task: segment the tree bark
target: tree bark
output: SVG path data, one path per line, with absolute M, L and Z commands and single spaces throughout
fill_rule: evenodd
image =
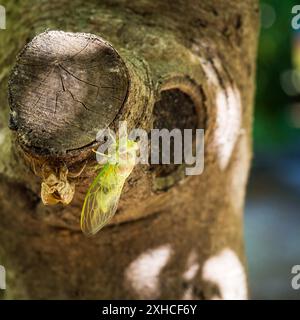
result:
M 7 29 L 0 34 L 0 106 L 0 263 L 7 269 L 7 287 L 4 298 L 145 299 L 239 299 L 248 297 L 247 281 L 243 242 L 243 203 L 251 155 L 251 131 L 256 49 L 258 30 L 258 4 L 256 0 L 168 1 L 102 0 L 85 3 L 80 0 L 43 2 L 32 0 L 15 3 L 4 1 L 7 12 Z M 80 231 L 79 222 L 82 203 L 88 186 L 95 176 L 93 149 L 98 144 L 95 138 L 98 130 L 104 126 L 115 128 L 121 120 L 126 120 L 130 128 L 142 128 L 148 131 L 152 128 L 205 128 L 205 171 L 199 176 L 184 176 L 184 166 L 137 165 L 125 186 L 117 213 L 111 222 L 94 237 L 85 237 Z M 47 178 L 41 167 L 46 163 L 49 170 L 58 175 L 58 167 L 67 166 L 69 174 L 82 171 L 79 177 L 68 177 L 75 189 L 74 200 L 68 205 L 44 206 L 40 198 L 42 180 Z

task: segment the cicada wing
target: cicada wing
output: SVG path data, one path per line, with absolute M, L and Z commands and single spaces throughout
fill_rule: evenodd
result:
M 112 218 L 116 211 L 122 190 L 126 179 L 124 179 L 118 174 L 116 166 L 109 165 L 106 169 L 97 176 L 87 193 L 82 210 L 81 221 L 81 228 L 84 233 L 88 235 L 94 235 Z

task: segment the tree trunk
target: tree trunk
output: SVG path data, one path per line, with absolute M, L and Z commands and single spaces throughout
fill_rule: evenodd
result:
M 33 298 L 50 299 L 59 298 L 132 299 L 136 298 L 171 299 L 241 299 L 247 297 L 247 281 L 243 243 L 243 202 L 251 155 L 251 130 L 256 48 L 258 32 L 258 5 L 256 0 L 235 1 L 231 0 L 175 1 L 132 0 L 72 1 L 45 1 L 30 0 L 21 2 L 3 1 L 7 11 L 7 29 L 0 32 L 0 100 L 2 110 L 0 114 L 0 264 L 5 266 L 7 273 L 7 287 L 4 298 Z M 104 126 L 116 128 L 120 120 L 126 120 L 130 128 L 168 128 L 205 128 L 205 166 L 202 175 L 188 176 L 183 175 L 184 166 L 137 165 L 124 188 L 117 213 L 111 222 L 94 237 L 86 237 L 80 230 L 79 224 L 81 208 L 87 188 L 97 173 L 93 169 L 93 151 L 97 131 Z M 75 197 L 69 205 L 44 206 L 40 196 L 42 180 L 47 178 L 38 167 L 45 162 L 54 174 L 63 164 L 73 173 L 83 170 L 78 178 L 68 178 L 75 189 Z M 45 29 L 66 31 L 70 33 L 46 31 Z M 23 51 L 25 44 L 39 34 Z

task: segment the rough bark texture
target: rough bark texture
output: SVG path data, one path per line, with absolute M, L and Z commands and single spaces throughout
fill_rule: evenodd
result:
M 178 1 L 127 0 L 109 1 L 44 1 L 31 0 L 19 2 L 4 1 L 8 15 L 7 30 L 0 32 L 0 131 L 0 263 L 7 268 L 7 288 L 4 298 L 94 298 L 98 299 L 139 298 L 191 298 L 200 299 L 223 298 L 245 298 L 247 294 L 245 261 L 243 247 L 243 201 L 251 154 L 251 126 L 255 68 L 256 43 L 258 34 L 258 5 L 256 0 L 235 1 L 229 0 Z M 80 210 L 87 187 L 94 177 L 92 149 L 96 145 L 95 132 L 104 125 L 115 128 L 120 120 L 127 120 L 130 128 L 143 128 L 149 130 L 153 127 L 205 128 L 205 167 L 203 175 L 184 177 L 182 165 L 171 167 L 137 165 L 126 184 L 116 216 L 109 225 L 93 238 L 86 238 L 79 229 Z M 44 206 L 40 199 L 41 171 L 32 169 L 45 162 L 54 171 L 64 163 L 72 174 L 88 163 L 79 178 L 70 178 L 76 186 L 75 198 L 69 206 Z M 16 57 L 28 42 L 47 29 L 95 35 L 87 36 L 61 34 L 66 40 L 57 44 L 51 32 L 43 35 L 48 39 L 42 48 L 38 45 L 25 49 L 16 62 Z

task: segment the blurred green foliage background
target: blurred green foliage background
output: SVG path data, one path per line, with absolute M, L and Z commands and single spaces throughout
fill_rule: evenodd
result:
M 292 275 L 291 270 L 294 265 L 300 265 L 300 18 L 299 22 L 299 30 L 294 30 L 291 23 L 294 16 L 292 9 L 298 2 L 289 0 L 265 0 L 260 2 L 261 12 L 261 29 L 258 52 L 254 128 L 254 155 L 247 193 L 245 212 L 245 228 L 246 248 L 249 270 L 250 297 L 256 299 L 300 299 L 300 290 L 293 289 L 291 285 Z
M 284 91 L 281 83 L 283 74 L 287 71 L 293 68 L 292 60 L 293 50 L 293 43 L 298 32 L 293 30 L 291 26 L 291 21 L 293 16 L 291 12 L 293 6 L 297 4 L 295 1 L 287 0 L 271 0 L 267 1 L 261 1 L 261 31 L 258 51 L 257 72 L 257 80 L 255 108 L 254 137 L 254 142 L 255 150 L 277 149 L 287 145 L 291 145 L 299 141 L 300 125 L 297 127 L 291 118 L 293 115 L 292 103 L 296 101 L 294 96 L 290 96 Z

